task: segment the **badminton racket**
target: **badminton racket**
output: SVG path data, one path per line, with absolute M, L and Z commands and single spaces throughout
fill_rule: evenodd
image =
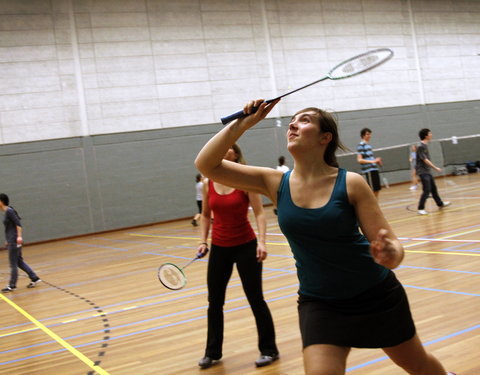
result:
M 172 263 L 165 263 L 160 266 L 158 270 L 158 277 L 160 282 L 167 288 L 173 290 L 178 290 L 183 288 L 187 284 L 187 279 L 183 271 L 187 267 L 195 261 L 203 257 L 208 252 L 208 248 L 204 253 L 197 253 L 196 256 L 187 263 L 180 267 Z
M 348 78 L 368 71 L 384 63 L 393 57 L 393 50 L 386 48 L 382 48 L 369 51 L 350 58 L 340 63 L 334 67 L 323 77 L 315 81 L 281 95 L 275 98 L 266 100 L 266 104 L 286 96 L 328 79 L 337 80 Z M 248 116 L 242 110 L 220 119 L 223 125 L 224 125 L 236 119 Z M 254 107 L 251 112 L 254 113 L 258 110 L 258 107 Z

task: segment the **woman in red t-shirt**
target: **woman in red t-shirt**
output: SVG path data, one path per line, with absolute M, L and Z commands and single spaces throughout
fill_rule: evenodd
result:
M 208 368 L 217 362 L 222 356 L 223 333 L 224 325 L 223 308 L 227 285 L 232 273 L 235 263 L 246 295 L 255 317 L 259 337 L 258 345 L 261 355 L 255 362 L 257 367 L 269 365 L 279 357 L 278 351 L 275 341 L 275 332 L 271 313 L 263 297 L 262 284 L 262 262 L 267 256 L 265 244 L 266 221 L 260 195 L 255 193 L 249 193 L 210 181 L 204 180 L 201 222 L 201 243 L 198 248 L 198 252 L 206 253 L 208 249 L 207 241 L 210 229 L 212 212 L 214 217 L 212 231 L 211 250 L 209 258 L 207 278 L 209 307 L 208 312 L 208 333 L 205 354 L 198 364 L 202 368 Z M 236 163 L 245 164 L 240 148 L 235 144 L 225 154 L 224 159 Z M 256 219 L 259 235 L 257 239 L 248 219 L 248 206 L 252 207 Z

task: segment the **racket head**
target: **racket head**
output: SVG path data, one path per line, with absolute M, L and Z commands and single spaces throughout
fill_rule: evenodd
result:
M 158 278 L 161 283 L 167 288 L 171 290 L 177 290 L 181 289 L 185 286 L 187 281 L 186 277 L 181 268 L 176 265 L 172 263 L 164 263 L 159 267 L 158 272 Z
M 329 79 L 336 80 L 347 78 L 363 73 L 376 67 L 384 63 L 393 57 L 394 54 L 392 50 L 388 48 L 380 48 L 363 53 L 348 59 L 333 67 L 327 74 Z

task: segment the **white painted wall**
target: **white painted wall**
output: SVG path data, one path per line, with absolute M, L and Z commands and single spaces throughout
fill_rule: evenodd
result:
M 344 81 L 327 81 L 286 98 L 273 116 L 287 116 L 300 108 L 313 105 L 338 111 L 474 100 L 480 99 L 480 0 L 174 0 L 0 0 L 0 144 L 58 138 L 214 123 L 221 117 L 237 110 L 250 98 L 271 96 L 273 92 L 281 93 L 318 78 L 341 60 L 369 49 L 387 47 L 394 49 L 395 58 L 372 72 Z

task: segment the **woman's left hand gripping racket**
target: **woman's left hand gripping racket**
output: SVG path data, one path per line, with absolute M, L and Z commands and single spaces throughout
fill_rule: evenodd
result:
M 208 251 L 208 247 L 205 252 L 201 253 L 197 253 L 195 257 L 187 263 L 181 267 L 178 266 L 172 263 L 165 263 L 160 266 L 158 270 L 158 277 L 161 283 L 167 288 L 173 290 L 180 290 L 186 285 L 187 279 L 183 271 L 187 267 L 195 261 L 205 256 Z

